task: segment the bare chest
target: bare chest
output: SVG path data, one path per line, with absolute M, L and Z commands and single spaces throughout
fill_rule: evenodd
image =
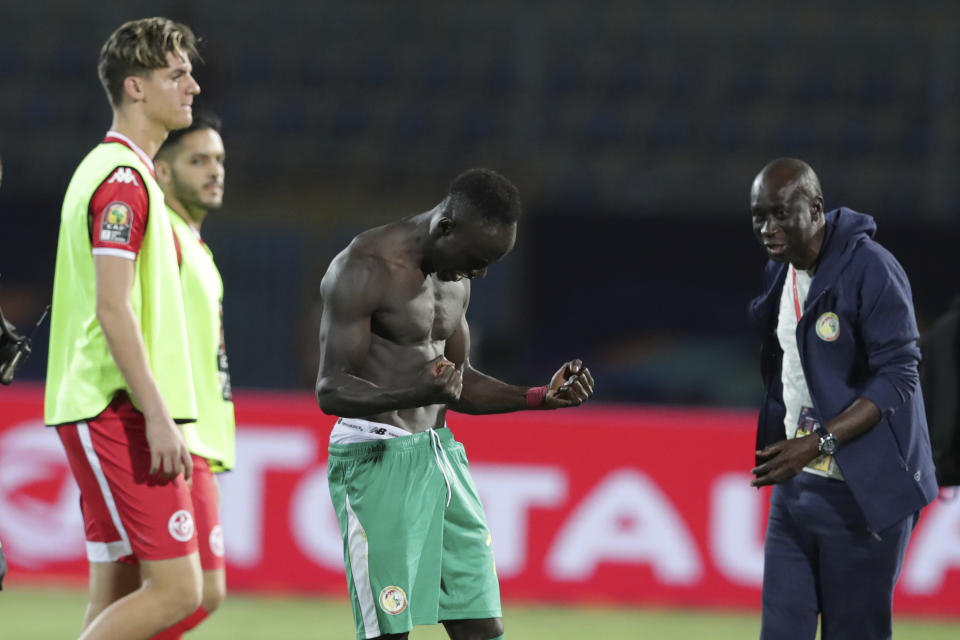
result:
M 458 327 L 465 310 L 466 296 L 466 285 L 462 282 L 444 282 L 428 276 L 421 281 L 417 280 L 398 283 L 391 291 L 382 309 L 373 315 L 371 328 L 373 333 L 398 344 L 413 345 L 434 341 L 443 341 L 449 338 Z

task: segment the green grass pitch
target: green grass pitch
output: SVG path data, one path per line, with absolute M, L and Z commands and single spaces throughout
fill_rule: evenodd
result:
M 505 610 L 506 637 L 512 640 L 604 640 L 608 638 L 649 638 L 659 640 L 741 640 L 759 637 L 759 615 L 752 613 L 728 613 L 682 610 L 658 610 L 599 607 L 550 607 L 507 603 Z M 294 597 L 271 597 L 231 594 L 222 608 L 186 638 L 197 640 L 349 640 L 355 637 L 347 600 Z M 77 637 L 86 596 L 82 590 L 8 585 L 0 594 L 1 637 L 11 640 L 61 640 Z M 960 635 L 960 622 L 910 620 L 896 618 L 893 636 L 910 640 L 956 640 Z M 447 637 L 441 626 L 415 628 L 410 640 L 441 640 Z

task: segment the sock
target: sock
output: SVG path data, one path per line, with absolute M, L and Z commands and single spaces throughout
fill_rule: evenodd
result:
M 198 626 L 210 614 L 203 607 L 199 607 L 194 613 L 180 621 L 174 625 L 152 637 L 151 640 L 182 640 L 182 634 Z

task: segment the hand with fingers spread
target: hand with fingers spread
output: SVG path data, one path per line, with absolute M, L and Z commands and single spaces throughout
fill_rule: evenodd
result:
M 818 438 L 814 436 L 806 436 L 777 442 L 756 453 L 757 457 L 765 461 L 751 470 L 755 477 L 751 482 L 751 486 L 757 487 L 775 484 L 785 481 L 795 476 L 819 455 L 818 444 Z
M 168 417 L 146 417 L 146 436 L 151 455 L 150 474 L 155 474 L 164 479 L 172 479 L 182 473 L 187 483 L 191 480 L 193 472 L 193 461 L 187 446 L 182 430 Z
M 588 368 L 584 366 L 581 360 L 576 359 L 566 363 L 553 375 L 547 389 L 547 393 L 544 399 L 544 405 L 548 408 L 563 408 L 580 405 L 591 397 L 594 391 L 594 380 Z

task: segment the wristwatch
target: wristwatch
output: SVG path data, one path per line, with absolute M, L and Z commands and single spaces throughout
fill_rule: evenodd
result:
M 833 434 L 825 430 L 822 430 L 819 439 L 818 449 L 821 454 L 833 456 L 836 452 L 838 447 L 838 443 Z

